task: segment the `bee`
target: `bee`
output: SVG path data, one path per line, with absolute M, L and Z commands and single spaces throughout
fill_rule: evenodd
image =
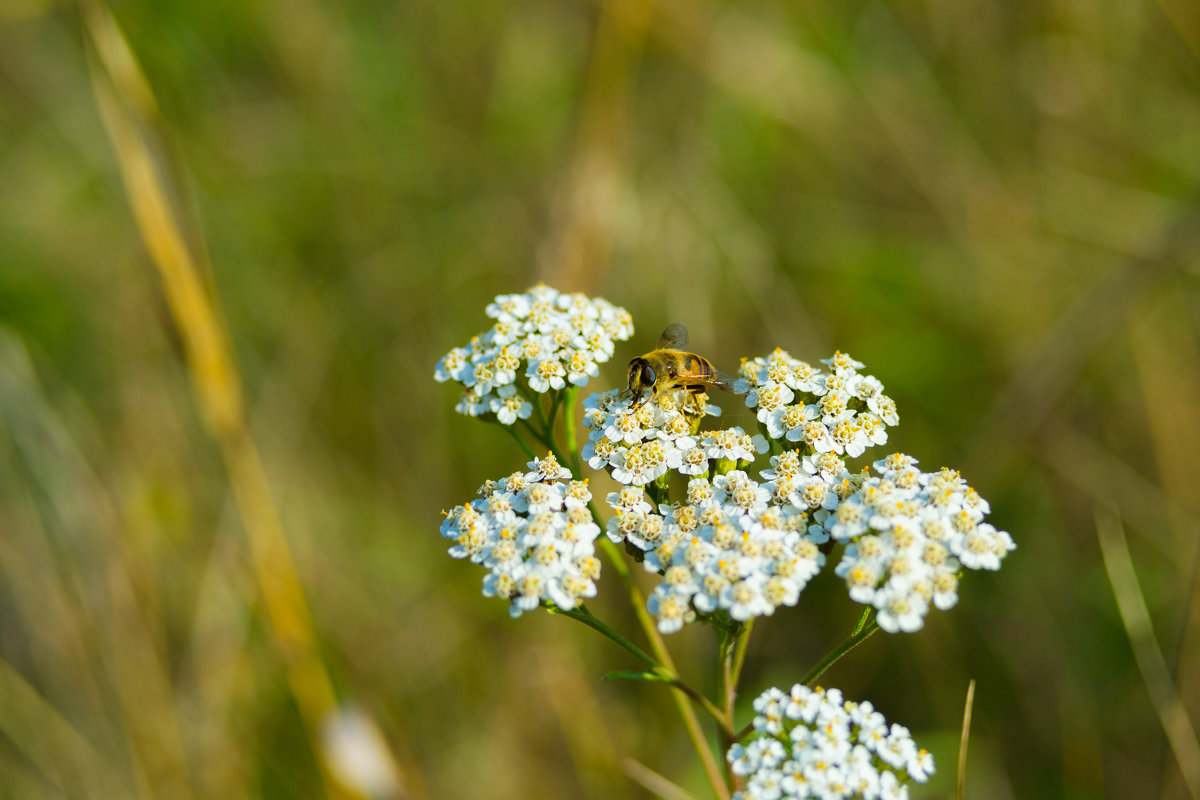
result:
M 715 369 L 710 361 L 694 353 L 683 351 L 688 342 L 688 332 L 684 325 L 677 323 L 667 327 L 652 351 L 631 360 L 628 370 L 628 394 L 634 398 L 633 409 L 642 405 L 645 392 L 649 390 L 652 397 L 680 388 L 685 389 L 693 396 L 705 391 L 709 386 L 730 392 L 736 392 L 733 378 Z

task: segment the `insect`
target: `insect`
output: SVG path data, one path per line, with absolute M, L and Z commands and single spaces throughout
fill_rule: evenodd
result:
M 688 342 L 688 332 L 684 325 L 677 323 L 667 327 L 652 351 L 631 360 L 628 370 L 628 393 L 634 398 L 633 409 L 641 405 L 646 391 L 651 391 L 651 397 L 680 388 L 685 389 L 693 395 L 703 392 L 710 386 L 729 392 L 736 392 L 733 378 L 716 370 L 708 360 L 694 353 L 683 351 Z

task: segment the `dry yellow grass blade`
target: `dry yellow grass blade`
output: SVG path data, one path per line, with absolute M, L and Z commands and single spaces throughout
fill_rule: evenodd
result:
M 240 379 L 235 371 L 229 338 L 201 279 L 200 266 L 187 242 L 180 220 L 170 204 L 171 193 L 162 164 L 155 159 L 148 132 L 157 120 L 157 103 L 116 23 L 102 3 L 89 1 L 81 3 L 96 58 L 92 71 L 93 89 L 119 165 L 142 240 L 161 280 L 163 291 L 183 344 L 198 404 L 220 447 L 248 542 L 252 564 L 273 636 L 285 664 L 288 683 L 303 718 L 313 752 L 319 754 L 328 795 L 355 794 L 332 777 L 321 743 L 322 724 L 337 710 L 337 699 L 329 675 L 320 657 L 314 627 L 259 453 L 245 423 Z
M 634 758 L 625 758 L 623 764 L 625 773 L 634 781 L 663 800 L 696 800 L 693 795 Z
M 161 165 L 153 155 L 147 135 L 150 123 L 157 118 L 156 103 L 114 20 L 99 3 L 85 2 L 86 19 L 101 69 L 92 68 L 93 88 L 103 121 L 115 151 L 142 240 L 162 282 L 164 293 L 184 344 L 199 405 L 215 435 L 223 441 L 237 437 L 243 425 L 241 385 L 233 366 L 226 336 L 201 281 L 199 269 L 171 203 L 171 197 Z
M 1095 511 L 1096 528 L 1104 562 L 1122 620 L 1144 683 L 1191 796 L 1200 800 L 1200 741 L 1181 701 L 1154 633 L 1148 609 L 1141 591 L 1121 523 L 1115 513 L 1097 507 Z
M 969 684 L 965 701 L 957 769 L 956 794 L 956 800 L 964 800 L 965 794 L 966 763 L 975 689 L 975 681 L 973 678 Z

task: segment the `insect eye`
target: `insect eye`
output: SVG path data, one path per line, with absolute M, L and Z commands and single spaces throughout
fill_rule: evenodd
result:
M 656 379 L 655 371 L 647 364 L 642 366 L 641 377 L 643 385 L 653 385 Z

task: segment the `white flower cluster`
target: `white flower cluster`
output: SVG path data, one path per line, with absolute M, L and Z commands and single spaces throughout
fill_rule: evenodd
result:
M 468 558 L 490 570 L 483 582 L 483 595 L 501 597 L 510 602 L 510 613 L 515 618 L 547 601 L 567 611 L 578 606 L 584 597 L 594 597 L 601 564 L 594 551 L 594 542 L 601 532 L 587 506 L 592 497 L 585 480 L 570 480 L 571 474 L 550 455 L 529 463 L 530 471 L 515 473 L 500 481 L 488 481 L 479 489 L 480 499 L 450 510 L 441 526 L 442 535 L 456 542 L 448 551 L 454 558 Z
M 821 452 L 804 455 L 796 448 L 771 457 L 772 468 L 760 473 L 775 503 L 789 504 L 814 512 L 835 510 L 842 499 L 851 495 L 862 485 L 862 475 L 848 473 L 844 460 L 834 452 Z M 809 528 L 818 543 L 824 543 L 830 536 L 820 524 Z
M 913 457 L 897 453 L 873 464 L 880 477 L 866 477 L 857 491 L 842 500 L 833 510 L 821 510 L 815 516 L 834 540 L 849 543 L 835 573 L 846 580 L 852 600 L 878 608 L 877 622 L 886 632 L 914 631 L 920 628 L 931 604 L 944 610 L 956 604 L 959 575 L 962 568 L 996 570 L 1015 545 L 1010 535 L 982 521 L 989 504 L 954 471 L 947 468 L 935 473 L 920 472 Z
M 651 483 L 671 469 L 689 477 L 708 474 L 712 460 L 747 461 L 768 448 L 765 437 L 747 435 L 741 428 L 698 432 L 697 427 L 704 415 L 718 416 L 721 409 L 707 403 L 706 395 L 693 395 L 681 392 L 662 394 L 634 409 L 630 399 L 622 398 L 617 390 L 592 395 L 584 401 L 584 424 L 589 430 L 588 440 L 582 450 L 582 456 L 593 469 L 608 469 L 616 482 L 640 486 Z
M 632 319 L 627 311 L 604 300 L 577 293 L 563 293 L 542 284 L 523 294 L 499 295 L 486 309 L 487 316 L 497 319 L 493 327 L 463 347 L 456 347 L 438 361 L 434 376 L 438 382 L 454 380 L 466 388 L 455 410 L 470 417 L 491 413 L 507 426 L 532 415 L 532 405 L 518 388 L 518 378 L 522 376 L 529 389 L 538 393 L 564 388 L 567 383 L 582 386 L 599 373 L 597 364 L 607 362 L 614 352 L 614 342 L 628 339 L 633 333 Z
M 687 503 L 653 509 L 641 487 L 628 486 L 606 498 L 615 513 L 608 523 L 608 536 L 615 542 L 626 541 L 644 552 L 646 569 L 663 577 L 648 599 L 648 608 L 663 633 L 675 632 L 699 613 L 712 613 L 722 608 L 739 621 L 772 614 L 780 605 L 795 605 L 803 588 L 825 563 L 825 557 L 806 530 L 808 514 L 790 504 L 774 504 L 770 491 L 737 470 L 713 478 L 694 478 L 689 482 Z
M 734 793 L 734 800 L 776 800 L 780 798 L 819 798 L 823 800 L 858 798 L 865 800 L 906 800 L 908 793 L 907 781 L 925 782 L 934 771 L 933 757 L 925 750 L 918 749 L 907 728 L 887 721 L 869 702 L 857 703 L 844 700 L 840 690 L 809 689 L 797 683 L 788 694 L 773 687 L 755 699 L 753 726 L 760 736 L 745 745 L 735 743 L 726 755 L 734 774 L 746 778 L 746 790 Z
M 698 616 L 723 611 L 742 622 L 797 602 L 800 591 L 824 564 L 832 541 L 846 546 L 835 573 L 847 582 L 851 599 L 875 607 L 878 626 L 890 632 L 919 630 L 931 607 L 947 609 L 956 604 L 958 582 L 964 569 L 997 569 L 1015 545 L 1010 535 L 983 521 L 989 505 L 952 470 L 922 473 L 912 458 L 899 453 L 874 463 L 876 474 L 848 471 L 845 461 L 889 440 L 887 429 L 899 423 L 896 406 L 875 377 L 858 372 L 864 365 L 840 351 L 815 368 L 777 348 L 767 356 L 742 361 L 735 389 L 744 393 L 766 436 L 748 434 L 739 427 L 700 432 L 702 419 L 721 414 L 704 393 L 663 391 L 637 407 L 617 390 L 591 395 L 583 404 L 588 436 L 581 455 L 592 469 L 608 471 L 624 488 L 607 496 L 616 513 L 607 523 L 608 536 L 644 552 L 643 566 L 663 578 L 648 600 L 661 632 L 675 631 Z M 501 481 L 485 483 L 479 499 L 450 511 L 440 530 L 455 542 L 449 553 L 487 567 L 483 593 L 508 599 L 514 617 L 546 601 L 568 609 L 595 594 L 599 568 L 593 544 L 600 531 L 589 512 L 589 488 L 549 457 Z M 465 390 L 455 410 L 512 425 L 532 415 L 538 394 L 586 384 L 634 329 L 628 312 L 603 300 L 537 285 L 523 294 L 498 295 L 485 311 L 495 322 L 491 329 L 445 355 L 436 365 L 435 380 L 458 382 Z M 670 471 L 690 479 L 686 502 L 652 507 L 642 486 L 661 498 Z M 758 482 L 741 470 L 770 449 L 767 436 L 790 448 L 773 456 Z
M 857 373 L 863 364 L 840 352 L 821 362 L 828 366 L 828 373 L 795 358 L 778 348 L 768 356 L 744 361 L 739 370 L 738 389 L 747 393 L 746 405 L 757 410 L 757 417 L 772 438 L 805 443 L 814 453 L 832 452 L 853 457 L 860 455 L 869 447 L 887 442 L 887 427 L 899 424 L 894 400 L 883 394 L 883 386 L 875 377 Z

